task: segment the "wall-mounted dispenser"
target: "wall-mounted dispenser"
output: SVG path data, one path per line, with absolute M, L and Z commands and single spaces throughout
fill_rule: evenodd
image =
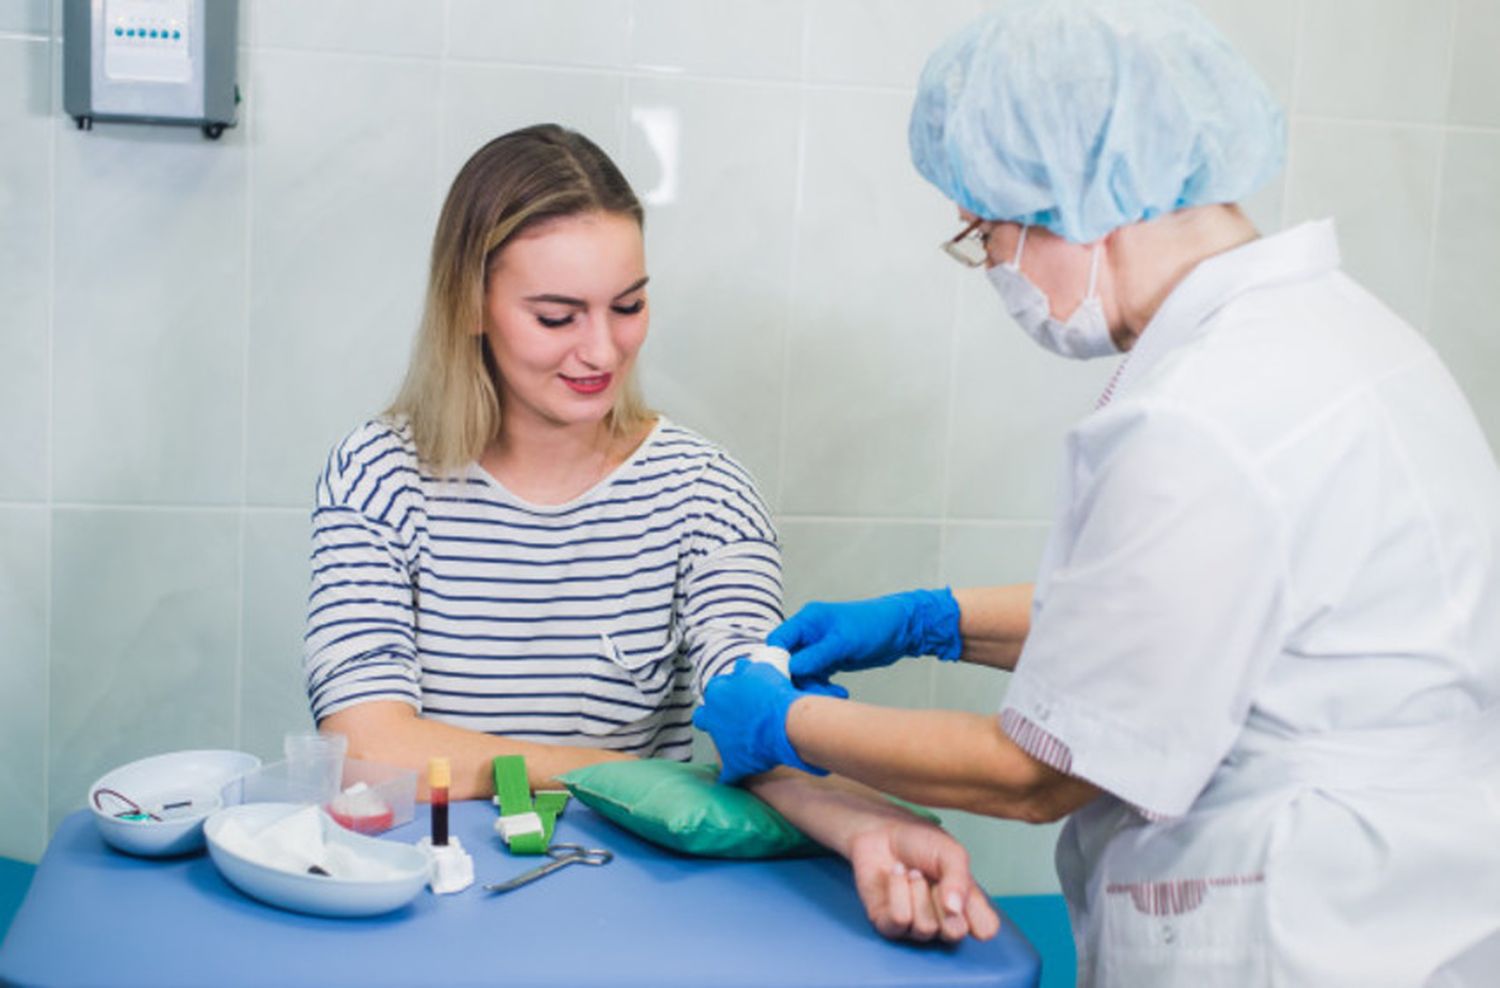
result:
M 63 22 L 64 60 L 64 107 L 82 129 L 91 129 L 94 121 L 147 123 L 198 126 L 208 138 L 218 139 L 225 128 L 235 126 L 239 97 L 236 83 L 238 0 L 64 0 Z

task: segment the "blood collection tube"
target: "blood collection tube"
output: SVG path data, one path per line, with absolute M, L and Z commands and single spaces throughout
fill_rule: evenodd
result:
M 429 761 L 428 771 L 431 809 L 431 844 L 435 847 L 447 846 L 448 842 L 449 804 L 449 788 L 451 780 L 451 770 L 449 760 L 444 757 L 432 757 Z

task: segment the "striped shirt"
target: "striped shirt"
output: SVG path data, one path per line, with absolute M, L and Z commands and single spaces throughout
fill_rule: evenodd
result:
M 770 517 L 748 474 L 713 443 L 663 418 L 631 457 L 592 489 L 564 505 L 534 505 L 515 496 L 475 463 L 455 477 L 438 478 L 421 466 L 407 429 L 381 420 L 365 424 L 336 446 L 317 485 L 313 522 L 312 575 L 305 645 L 306 686 L 315 720 L 369 700 L 405 700 L 424 716 L 468 729 L 538 742 L 601 747 L 685 760 L 691 749 L 691 713 L 706 681 L 756 646 L 781 619 L 781 554 Z

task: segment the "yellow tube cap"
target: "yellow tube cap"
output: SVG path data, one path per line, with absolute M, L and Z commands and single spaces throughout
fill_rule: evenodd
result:
M 451 767 L 448 757 L 433 757 L 429 759 L 428 772 L 428 783 L 430 788 L 448 788 L 451 783 Z

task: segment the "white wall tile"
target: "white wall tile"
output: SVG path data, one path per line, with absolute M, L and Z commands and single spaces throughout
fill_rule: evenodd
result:
M 49 512 L 45 507 L 0 508 L 0 667 L 4 670 L 0 692 L 0 804 L 8 808 L 0 818 L 0 856 L 36 862 L 44 848 L 47 836 L 44 797 L 45 785 L 43 753 L 46 741 L 47 651 L 48 534 Z
M 941 579 L 955 587 L 982 586 L 1032 582 L 1036 575 L 1051 527 L 1050 517 L 1047 522 L 1015 522 L 980 524 L 951 521 L 945 525 L 942 542 Z
M 1494 451 L 1500 451 L 1500 339 L 1495 330 L 1494 303 L 1497 276 L 1500 272 L 1500 133 L 1491 132 L 1449 133 L 1445 153 L 1436 247 L 1430 336 L 1474 406 Z
M 796 80 L 800 71 L 802 43 L 802 15 L 806 0 L 756 0 L 751 4 L 741 0 L 635 0 L 630 62 L 640 68 L 736 78 Z
M 976 524 L 950 523 L 945 525 L 942 540 L 941 582 L 955 588 L 992 586 L 1032 582 L 1035 578 L 1049 528 L 1041 524 Z M 1007 674 L 965 662 L 945 663 L 937 665 L 934 686 L 936 707 L 990 715 L 998 712 L 1008 678 Z
M 282 757 L 282 738 L 288 730 L 303 730 L 312 727 L 302 671 L 302 639 L 305 626 L 309 577 L 310 527 L 306 511 L 251 511 L 245 515 L 241 689 L 238 699 L 242 729 L 238 747 L 271 762 Z
M 1295 78 L 1299 15 L 1303 0 L 1258 0 L 1254 3 L 1246 3 L 1241 0 L 1197 0 L 1197 4 L 1238 52 L 1256 69 L 1284 109 L 1290 108 Z
M 786 87 L 668 79 L 632 81 L 629 92 L 631 124 L 625 170 L 645 204 L 652 321 L 650 336 L 640 361 L 647 400 L 670 417 L 715 439 L 752 471 L 768 501 L 775 495 L 779 465 L 784 346 L 789 307 L 797 183 L 798 95 Z
M 86 133 L 59 119 L 56 149 L 56 277 L 54 360 L 54 494 L 61 500 L 101 502 L 227 503 L 238 499 L 241 487 L 241 430 L 245 278 L 246 163 L 243 131 L 231 130 L 219 141 L 206 141 L 195 128 L 100 124 Z
M 444 151 L 442 173 L 443 192 L 466 160 L 488 141 L 516 129 L 539 123 L 556 123 L 584 134 L 618 162 L 622 160 L 622 145 L 625 81 L 621 75 L 589 71 L 548 69 L 472 63 L 446 64 L 442 113 Z
M 921 4 L 905 0 L 809 0 L 807 8 L 808 30 L 804 79 L 819 83 L 846 83 L 891 86 L 914 90 L 922 68 L 931 52 L 946 38 L 979 15 L 981 7 L 977 0 L 925 0 Z
M 445 15 L 443 5 L 423 0 L 242 0 L 242 7 L 253 8 L 255 44 L 266 47 L 408 55 L 440 56 L 443 48 Z
M 253 176 L 252 269 L 247 488 L 251 503 L 296 506 L 309 504 L 313 483 L 333 443 L 379 411 L 396 393 L 420 314 L 436 207 L 438 72 L 436 64 L 342 56 L 265 53 L 257 59 L 253 108 L 257 150 Z
M 1454 0 L 1305 0 L 1300 79 L 1296 107 L 1300 113 L 1386 121 L 1415 122 L 1441 122 L 1444 116 L 1448 74 L 1448 57 Z
M 779 523 L 783 545 L 788 615 L 811 600 L 837 601 L 851 600 L 937 584 L 941 532 L 936 525 L 852 522 L 823 522 L 786 520 Z M 934 658 L 909 658 L 884 668 L 838 675 L 837 680 L 858 701 L 887 706 L 924 707 L 931 706 Z
M 48 35 L 51 30 L 51 17 L 49 0 L 5 0 L 0 6 L 0 32 L 36 35 Z
M 532 64 L 618 67 L 625 63 L 629 45 L 631 5 L 620 0 L 548 0 L 542 4 L 531 0 L 450 0 L 449 54 L 457 58 L 505 61 Z
M 937 248 L 957 223 L 954 207 L 913 171 L 904 152 L 908 97 L 885 93 L 813 90 L 806 97 L 803 178 L 787 380 L 788 416 L 780 509 L 790 513 L 934 517 L 940 509 L 948 365 L 952 334 L 955 281 L 960 268 Z
M 234 671 L 236 652 L 237 520 L 231 512 L 56 510 L 53 516 L 49 806 L 49 826 L 85 804 L 87 785 L 110 768 L 146 756 L 179 749 L 234 746 Z
M 1294 151 L 1288 183 L 1288 225 L 1329 216 L 1336 218 L 1345 269 L 1415 326 L 1426 323 L 1426 297 L 1441 133 L 1436 129 L 1327 121 L 1298 121 L 1293 130 Z
M 1284 169 L 1259 190 L 1242 200 L 1239 204 L 1249 219 L 1263 235 L 1279 232 L 1283 227 L 1286 181 L 1286 170 Z
M 946 514 L 957 518 L 1050 521 L 1055 506 L 1064 437 L 1070 427 L 1091 412 L 1119 361 L 1117 357 L 1078 362 L 1058 357 L 1040 347 L 1010 319 L 987 277 L 977 271 L 962 279 L 951 398 L 953 413 L 947 435 Z
M 1458 0 L 1454 43 L 1451 90 L 1447 118 L 1449 123 L 1495 127 L 1500 125 L 1500 36 L 1500 4 L 1492 0 Z
M 0 500 L 41 500 L 46 497 L 48 476 L 47 447 L 49 399 L 48 321 L 50 276 L 50 174 L 51 44 L 44 42 L 0 40 L 0 148 L 0 229 L 0 327 L 0 421 L 7 423 L 5 442 L 0 443 Z

